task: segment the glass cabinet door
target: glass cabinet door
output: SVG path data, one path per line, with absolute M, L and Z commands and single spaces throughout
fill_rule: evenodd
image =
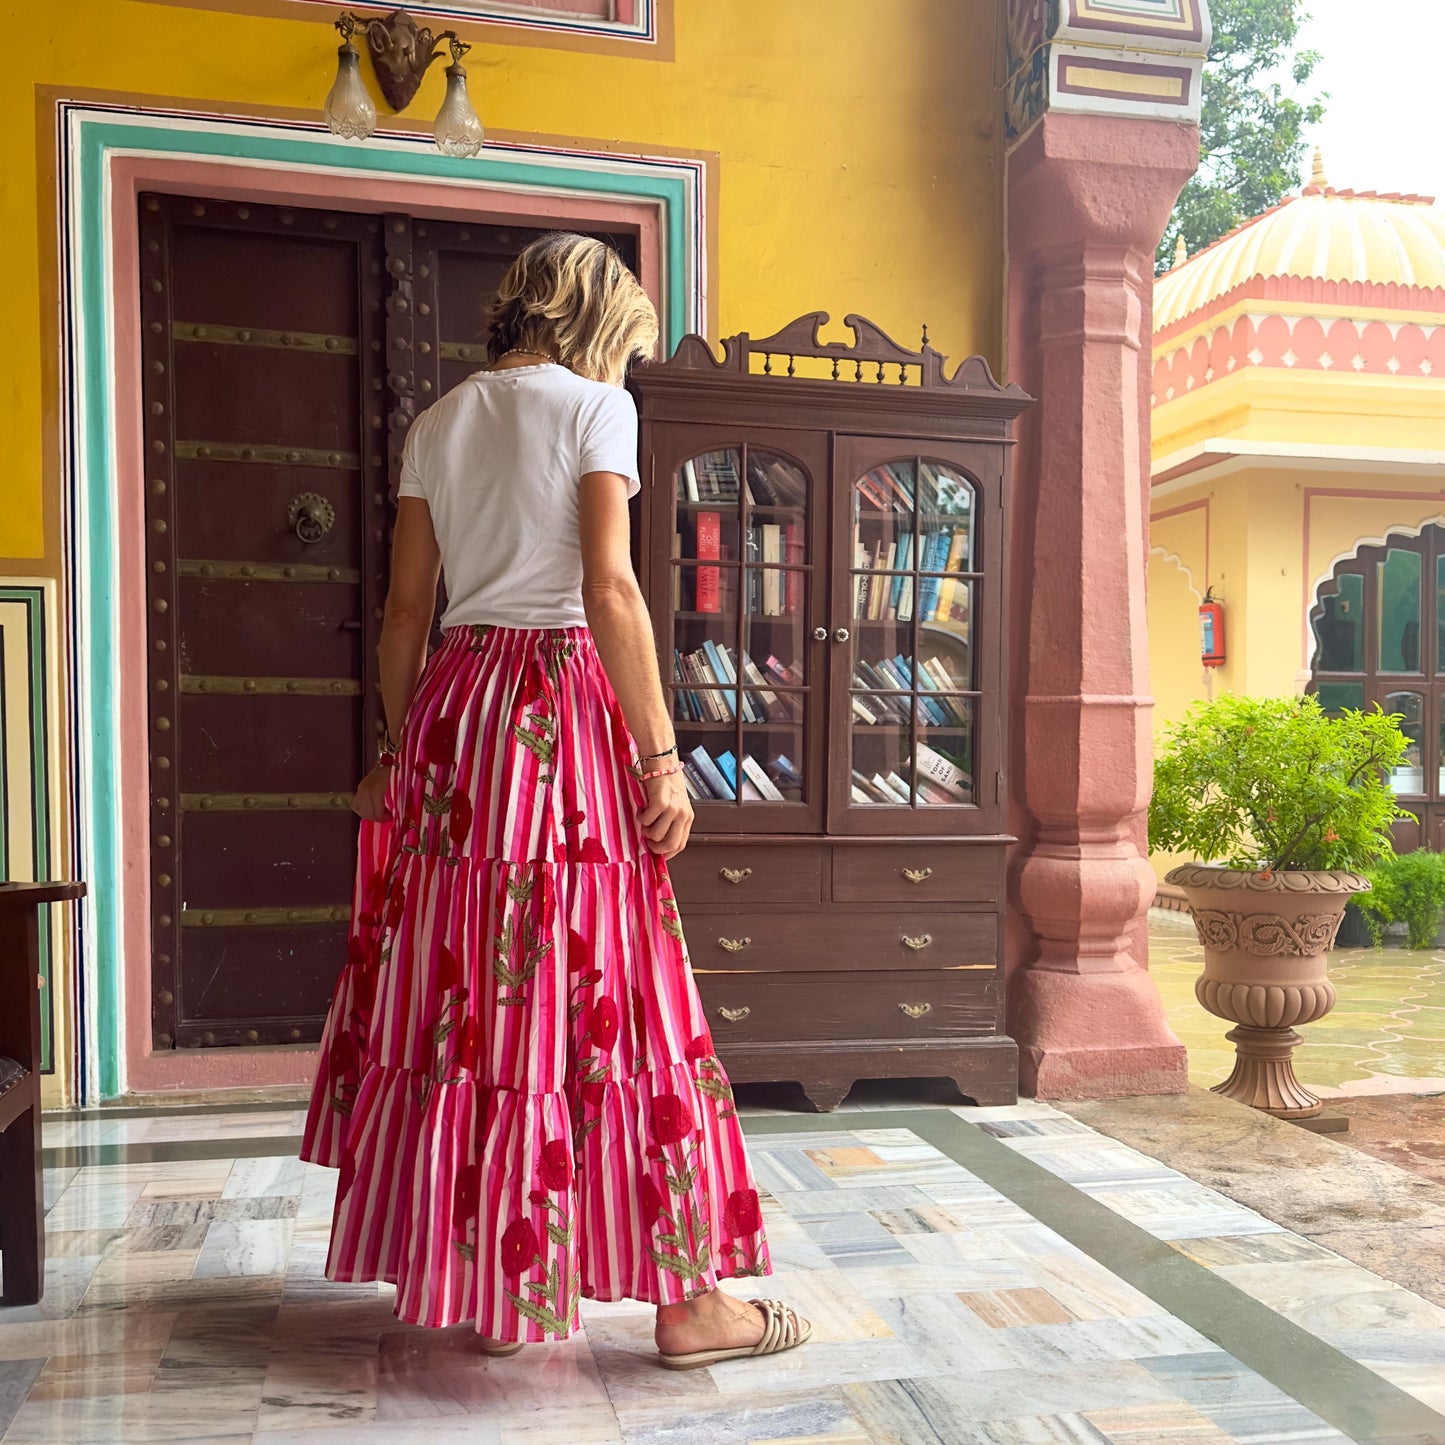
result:
M 984 609 L 995 605 L 985 564 L 997 565 L 997 543 L 985 534 L 982 483 L 965 458 L 892 451 L 874 457 L 856 440 L 840 454 L 852 463 L 835 474 L 835 506 L 841 504 L 846 535 L 834 568 L 847 580 L 834 592 L 833 709 L 834 787 L 830 825 L 847 832 L 971 831 L 995 797 L 992 765 L 985 772 L 981 732 L 997 666 L 997 648 L 984 646 Z
M 782 442 L 749 437 L 697 448 L 698 429 L 688 429 L 693 443 L 669 470 L 673 525 L 669 567 L 671 631 L 663 657 L 670 659 L 669 694 L 680 754 L 701 829 L 806 829 L 821 822 L 821 759 L 814 718 L 819 644 L 811 636 L 818 540 L 815 534 L 817 458 L 795 456 Z

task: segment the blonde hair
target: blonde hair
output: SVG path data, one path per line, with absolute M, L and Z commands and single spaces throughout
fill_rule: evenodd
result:
M 489 309 L 488 353 L 494 362 L 511 349 L 550 354 L 574 372 L 597 381 L 618 382 L 632 359 L 652 355 L 660 331 L 655 309 L 635 276 L 614 250 L 597 239 L 567 232 L 550 232 L 527 244 L 509 268 Z

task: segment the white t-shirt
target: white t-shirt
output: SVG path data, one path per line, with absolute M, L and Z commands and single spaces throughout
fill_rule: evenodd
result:
M 606 470 L 629 478 L 629 498 L 639 491 L 637 458 L 638 426 L 635 405 L 627 390 L 578 376 L 561 365 L 543 363 L 475 374 L 417 417 L 406 439 L 398 495 L 424 499 L 428 504 L 441 553 L 447 601 L 442 627 L 480 623 L 535 629 L 584 625 L 578 483 L 585 473 Z

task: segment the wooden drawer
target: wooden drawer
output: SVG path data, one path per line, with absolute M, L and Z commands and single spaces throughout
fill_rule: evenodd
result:
M 996 971 L 968 969 L 866 973 L 802 973 L 763 975 L 704 976 L 698 980 L 711 1034 L 725 1062 L 728 1045 L 795 1041 L 929 1040 L 984 1037 L 999 1033 L 998 1004 L 1000 981 Z
M 822 896 L 823 848 L 812 843 L 761 845 L 731 844 L 693 844 L 667 864 L 685 918 L 688 904 L 722 904 L 743 908 L 755 903 L 819 902 Z
M 814 973 L 820 971 L 915 969 L 967 965 L 995 965 L 998 957 L 998 921 L 995 912 L 973 913 L 926 911 L 791 913 L 685 912 L 682 919 L 692 965 L 697 971 Z
M 923 840 L 919 842 L 839 846 L 832 850 L 832 899 L 837 902 L 897 901 L 924 906 L 934 901 L 991 903 L 997 901 L 1000 850 L 997 846 L 947 847 Z

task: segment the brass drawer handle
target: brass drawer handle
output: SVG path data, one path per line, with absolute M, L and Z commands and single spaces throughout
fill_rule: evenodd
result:
M 751 876 L 752 871 L 751 867 L 733 868 L 724 866 L 719 869 L 720 876 L 731 884 L 738 884 Z
M 922 1003 L 899 1003 L 899 1009 L 912 1019 L 918 1020 L 931 1011 L 931 1003 L 924 1002 Z
M 719 946 L 730 953 L 736 954 L 740 952 L 750 944 L 752 940 L 749 936 L 739 938 L 731 938 L 719 937 L 718 942 Z
M 902 935 L 901 940 L 906 947 L 914 951 L 922 950 L 931 944 L 932 938 L 929 933 L 916 936 Z
M 918 869 L 905 867 L 900 870 L 904 878 L 908 881 L 915 884 L 922 883 L 931 876 L 933 871 L 931 867 L 925 867 Z
M 751 1012 L 750 1007 L 746 1006 L 735 1008 L 720 1006 L 717 1011 L 725 1020 L 731 1023 L 739 1022 L 747 1017 Z

